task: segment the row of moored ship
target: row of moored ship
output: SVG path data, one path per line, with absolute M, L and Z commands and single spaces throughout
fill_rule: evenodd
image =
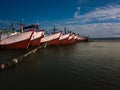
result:
M 20 32 L 16 32 L 12 33 L 14 32 L 6 33 L 1 33 L 0 38 L 0 48 L 15 49 L 28 49 L 30 47 L 37 47 L 41 45 L 46 43 L 47 44 L 50 46 L 56 45 L 60 45 L 73 44 L 79 41 L 88 41 L 88 37 L 82 37 L 77 34 L 70 32 L 66 32 L 66 28 L 65 27 L 65 31 L 64 35 L 61 31 L 57 32 L 55 30 L 55 26 L 53 30 L 54 32 L 54 33 L 47 35 L 46 35 L 44 30 L 39 30 L 39 29 L 38 25 L 32 25 L 24 27 L 22 24 L 20 29 L 22 31 Z

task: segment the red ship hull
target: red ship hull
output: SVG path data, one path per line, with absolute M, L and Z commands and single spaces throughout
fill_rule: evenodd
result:
M 73 44 L 74 42 L 74 37 L 71 35 L 68 39 L 68 44 Z
M 68 40 L 70 36 L 70 33 L 64 35 L 62 35 L 59 40 L 59 44 L 62 45 L 69 44 L 69 40 Z
M 29 47 L 31 36 L 32 38 L 33 31 L 29 31 L 31 32 L 25 32 L 14 35 L 10 37 L 6 38 L 1 41 L 0 42 L 0 48 L 14 49 L 27 49 Z
M 83 41 L 87 42 L 89 38 L 87 37 L 82 37 L 84 38 Z
M 52 40 L 47 43 L 51 46 L 58 45 L 59 45 L 59 38 Z
M 36 46 L 34 47 L 40 46 L 40 43 L 41 39 L 44 35 L 44 31 L 40 31 L 38 32 L 34 32 L 31 39 L 30 44 L 30 46 Z
M 5 45 L 0 45 L 1 48 L 14 49 L 27 49 L 29 46 L 28 42 L 29 43 L 30 42 L 29 38 L 28 40 L 26 40 L 14 43 Z
M 55 45 L 59 45 L 59 39 L 61 35 L 61 32 L 59 32 L 57 33 L 43 37 L 41 40 L 41 43 L 46 43 L 51 46 Z
M 30 42 L 30 46 L 35 46 L 35 47 L 40 45 L 40 42 L 41 38 L 36 38 L 38 39 L 35 39 L 31 41 Z
M 61 45 L 70 44 L 68 42 L 68 38 L 65 39 L 59 41 L 60 46 Z
M 89 39 L 89 37 L 80 37 L 79 36 L 78 41 L 83 42 L 87 42 Z
M 77 37 L 74 35 L 71 36 L 74 37 L 70 40 L 71 44 L 73 44 L 77 42 Z

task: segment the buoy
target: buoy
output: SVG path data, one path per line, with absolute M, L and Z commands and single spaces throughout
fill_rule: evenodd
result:
M 47 43 L 45 43 L 44 48 L 48 47 L 47 46 Z
M 13 61 L 16 65 L 18 62 L 18 60 L 17 59 L 13 59 Z
M 5 67 L 5 65 L 3 63 L 1 66 L 1 69 L 4 69 Z

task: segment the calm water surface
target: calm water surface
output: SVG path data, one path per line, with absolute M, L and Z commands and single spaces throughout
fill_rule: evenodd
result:
M 22 60 L 25 60 L 23 61 L 15 67 L 0 73 L 0 90 L 30 90 L 28 89 L 35 90 L 50 90 L 48 89 L 55 90 L 103 90 L 101 89 L 110 90 L 120 90 L 120 42 L 99 42 L 95 42 L 81 43 L 77 43 L 73 45 L 58 46 L 39 49 L 36 53 L 32 54 Z M 23 54 L 28 51 L 20 50 L 0 50 L 0 64 L 6 62 L 15 57 L 17 57 Z

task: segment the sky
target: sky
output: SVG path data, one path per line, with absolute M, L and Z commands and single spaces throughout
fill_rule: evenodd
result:
M 3 28 L 10 25 L 12 23 L 17 22 L 17 23 L 21 21 L 21 20 L 26 24 L 39 24 L 41 28 L 46 30 L 49 31 L 53 28 L 54 24 L 59 30 L 63 30 L 65 26 L 66 28 L 67 26 L 67 30 L 74 31 L 72 32 L 78 33 L 82 36 L 86 35 L 92 38 L 101 38 L 116 37 L 120 37 L 120 0 L 1 0 L 0 7 L 0 28 Z

